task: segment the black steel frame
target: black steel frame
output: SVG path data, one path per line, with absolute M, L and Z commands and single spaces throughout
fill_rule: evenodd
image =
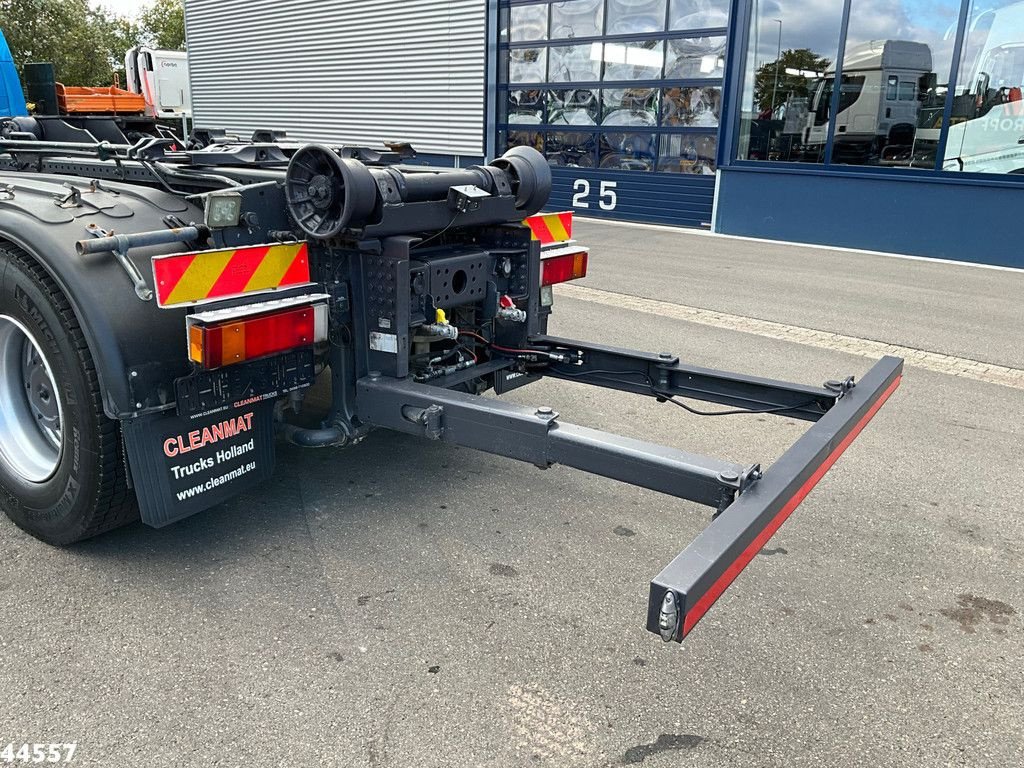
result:
M 361 419 L 373 425 L 461 445 L 545 467 L 561 464 L 716 508 L 712 523 L 650 583 L 647 629 L 668 641 L 680 642 L 770 538 L 870 420 L 900 383 L 904 361 L 893 357 L 882 358 L 856 385 L 852 378 L 812 387 L 685 365 L 672 355 L 645 353 L 545 336 L 532 337 L 532 348 L 556 352 L 576 362 L 553 364 L 530 373 L 664 399 L 678 397 L 714 403 L 753 413 L 773 413 L 815 422 L 774 465 L 763 472 L 759 464 L 741 465 L 564 422 L 553 409 L 527 407 L 444 388 L 443 381 L 425 384 L 372 372 L 356 383 L 356 408 Z M 506 368 L 520 364 L 508 358 Z

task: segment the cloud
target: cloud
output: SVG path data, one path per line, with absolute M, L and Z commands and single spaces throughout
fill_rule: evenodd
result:
M 959 11 L 959 3 L 942 0 L 935 2 L 920 0 L 853 0 L 847 46 L 872 40 L 909 40 L 928 44 L 932 50 L 935 69 L 941 82 L 946 79 L 951 61 L 953 34 L 944 39 L 952 24 L 954 31 Z M 843 3 L 832 0 L 755 0 L 757 44 L 757 64 L 776 59 L 779 27 L 775 19 L 782 20 L 782 49 L 807 48 L 834 61 L 837 57 Z

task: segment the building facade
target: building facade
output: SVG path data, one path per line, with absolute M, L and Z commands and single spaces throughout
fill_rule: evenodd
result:
M 186 13 L 197 122 L 240 128 L 285 128 L 300 138 L 339 141 L 409 140 L 432 162 L 473 163 L 517 145 L 534 146 L 548 157 L 556 181 L 552 206 L 600 217 L 709 229 L 717 232 L 1024 267 L 1015 217 L 1024 179 L 1024 0 L 588 0 L 411 0 L 401 5 L 379 0 L 295 4 L 262 0 L 188 0 Z M 224 79 L 227 65 L 238 69 L 255 50 L 264 55 L 241 89 Z M 308 115 L 308 124 L 296 130 L 296 112 Z

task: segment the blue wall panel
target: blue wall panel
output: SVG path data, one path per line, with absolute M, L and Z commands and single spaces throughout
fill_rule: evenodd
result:
M 1021 233 L 1021 213 L 1024 209 L 1024 186 L 1009 181 L 952 179 L 948 176 L 916 174 L 864 174 L 750 169 L 735 167 L 721 169 L 716 231 L 727 234 L 828 245 L 1024 268 L 1024 237 Z
M 714 194 L 715 178 L 710 176 L 621 171 L 556 166 L 553 170 L 553 191 L 547 210 L 572 210 L 582 215 L 603 218 L 706 228 L 710 226 Z

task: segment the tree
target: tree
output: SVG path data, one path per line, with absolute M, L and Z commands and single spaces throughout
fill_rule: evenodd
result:
M 185 39 L 184 12 L 183 0 L 156 0 L 142 12 L 139 18 L 142 37 L 151 46 L 162 49 L 178 49 L 184 47 Z
M 791 49 L 784 51 L 778 61 L 768 62 L 759 67 L 755 75 L 754 98 L 758 111 L 765 112 L 782 105 L 790 95 L 799 98 L 806 98 L 810 92 L 810 87 L 815 78 L 811 73 L 817 73 L 821 77 L 832 63 L 829 59 L 820 56 L 808 49 Z M 786 69 L 801 70 L 802 74 L 789 74 Z M 778 78 L 776 87 L 776 71 Z
M 91 8 L 87 0 L 0 0 L 0 17 L 3 31 L 18 67 L 30 62 L 53 62 L 58 81 L 67 85 L 86 86 L 111 85 L 113 73 L 120 68 L 126 50 L 137 43 L 138 32 L 129 21 L 102 8 Z

